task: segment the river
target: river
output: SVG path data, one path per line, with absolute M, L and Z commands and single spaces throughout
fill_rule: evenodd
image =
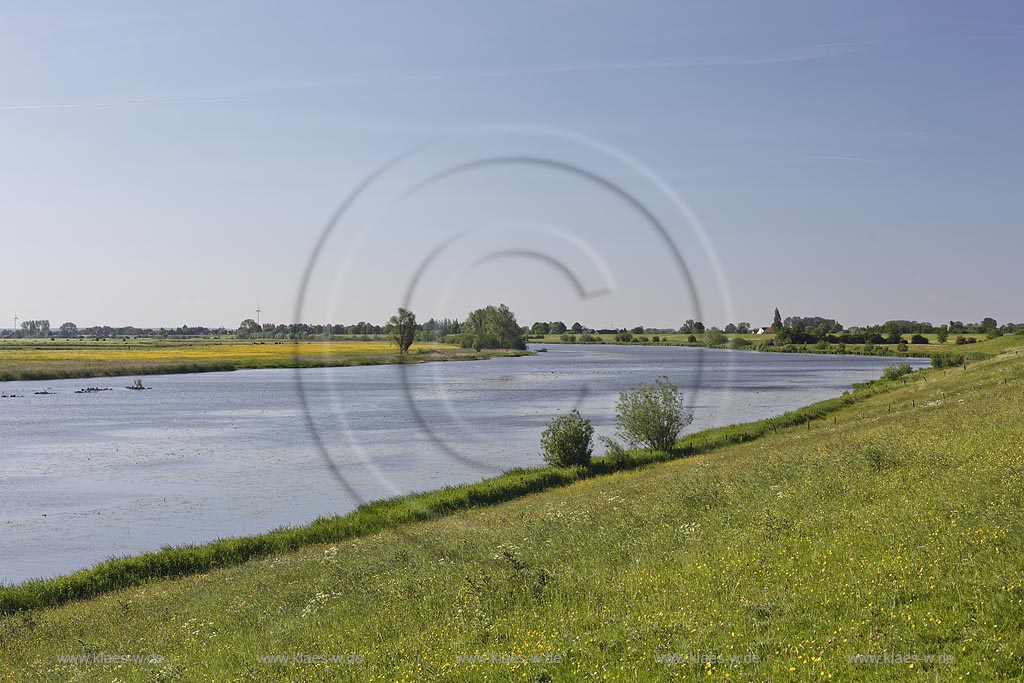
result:
M 145 377 L 146 391 L 128 391 L 134 377 L 1 383 L 0 393 L 18 397 L 0 399 L 0 581 L 11 583 L 68 573 L 110 557 L 261 532 L 349 511 L 366 500 L 478 480 L 511 467 L 540 465 L 539 436 L 547 419 L 574 407 L 593 420 L 598 434 L 612 434 L 615 402 L 620 391 L 663 375 L 682 387 L 695 419 L 688 431 L 764 418 L 843 393 L 854 383 L 877 378 L 893 358 L 765 353 L 649 346 L 548 345 L 546 352 L 529 357 L 392 366 L 248 371 Z M 87 387 L 112 389 L 93 393 L 75 393 Z M 927 360 L 907 359 L 914 366 L 927 365 Z

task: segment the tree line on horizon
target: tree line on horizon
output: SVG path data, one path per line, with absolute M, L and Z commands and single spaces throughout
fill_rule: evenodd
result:
M 519 326 L 513 313 L 504 305 L 476 309 L 463 323 L 458 319 L 431 319 L 414 327 L 413 341 L 465 344 L 466 348 L 521 348 L 529 338 L 541 338 L 547 335 L 577 335 L 616 334 L 616 341 L 630 341 L 641 335 L 676 333 L 690 335 L 695 342 L 698 335 L 712 335 L 717 341 L 720 335 L 749 334 L 756 330 L 747 322 L 729 323 L 721 328 L 705 326 L 701 321 L 687 320 L 677 329 L 644 327 L 595 329 L 576 321 L 571 326 L 561 321 L 535 322 L 529 327 Z M 22 320 L 20 328 L 5 336 L 9 338 L 90 338 L 101 339 L 150 337 L 165 338 L 237 336 L 242 339 L 330 339 L 341 337 L 369 340 L 385 338 L 390 335 L 393 323 L 382 325 L 361 321 L 355 324 L 259 323 L 248 317 L 235 329 L 183 325 L 176 328 L 141 328 L 133 326 L 118 327 L 102 325 L 79 328 L 74 322 L 65 322 L 55 330 L 48 319 Z M 875 325 L 846 328 L 834 319 L 817 316 L 794 316 L 783 318 L 776 307 L 770 329 L 776 335 L 772 342 L 778 345 L 827 343 L 882 344 L 929 343 L 924 334 L 934 334 L 942 344 L 952 335 L 978 335 L 990 338 L 1024 331 L 1024 323 L 1005 323 L 1001 326 L 992 316 L 973 323 L 952 320 L 940 325 L 909 320 L 891 320 Z M 969 343 L 969 338 L 958 336 L 957 341 Z M 496 342 L 508 346 L 493 346 Z

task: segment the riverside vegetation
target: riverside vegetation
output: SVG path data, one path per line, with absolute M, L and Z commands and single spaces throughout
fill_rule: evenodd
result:
M 414 313 L 401 307 L 384 327 L 362 322 L 356 325 L 261 325 L 248 318 L 234 331 L 182 327 L 177 330 L 97 327 L 80 330 L 72 323 L 65 323 L 53 334 L 48 320 L 25 320 L 21 331 L 0 341 L 0 381 L 82 378 L 108 376 L 191 373 L 245 369 L 325 367 L 406 363 L 447 360 L 479 360 L 497 356 L 528 355 L 522 332 L 513 313 L 504 304 L 472 311 L 464 323 L 447 319 L 417 324 Z
M 946 367 L 987 358 L 1024 343 L 1024 324 L 1009 323 L 999 326 L 993 318 L 985 318 L 979 323 L 965 324 L 956 320 L 941 326 L 911 321 L 893 321 L 852 331 L 846 330 L 835 320 L 818 317 L 782 319 L 776 308 L 773 326 L 760 334 L 752 332 L 749 323 L 730 324 L 721 329 L 690 320 L 677 330 L 660 330 L 638 326 L 631 329 L 588 331 L 578 321 L 569 328 L 563 322 L 534 323 L 527 338 L 543 343 L 659 345 L 791 353 L 813 353 L 934 358 L 936 367 Z
M 421 343 L 412 346 L 408 353 L 400 353 L 393 344 L 385 341 L 264 341 L 202 339 L 175 341 L 142 339 L 129 341 L 7 340 L 0 342 L 0 381 L 56 379 L 226 371 L 245 369 L 348 366 L 422 362 L 440 360 L 475 360 L 504 355 L 522 355 L 524 351 L 480 350 L 464 349 L 448 344 Z
M 366 505 L 350 515 L 257 537 L 118 560 L 73 576 L 0 589 L 0 652 L 3 681 L 363 681 L 796 680 L 1019 680 L 1024 674 L 1019 634 L 1024 627 L 1024 469 L 1020 455 L 1024 449 L 1024 357 L 1011 350 L 995 358 L 948 370 L 901 371 L 843 396 L 774 419 L 687 435 L 668 453 L 640 449 L 625 459 L 593 457 L 588 467 L 523 469 L 481 483 Z M 103 660 L 103 654 L 156 656 L 141 661 Z

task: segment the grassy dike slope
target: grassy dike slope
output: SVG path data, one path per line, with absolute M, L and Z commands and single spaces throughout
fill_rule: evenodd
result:
M 918 372 L 907 385 L 842 409 L 825 420 L 769 433 L 756 441 L 642 469 L 591 479 L 513 501 L 344 542 L 313 547 L 195 576 L 161 581 L 60 607 L 0 617 L 0 681 L 403 681 L 754 680 L 759 681 L 1020 680 L 1024 671 L 1024 467 L 1024 358 L 1011 353 L 966 369 Z M 146 656 L 162 656 L 161 662 L 60 663 L 58 657 Z M 340 662 L 265 664 L 263 656 L 340 657 Z M 941 657 L 943 663 L 885 661 L 901 657 Z M 884 660 L 875 664 L 851 661 L 857 654 Z

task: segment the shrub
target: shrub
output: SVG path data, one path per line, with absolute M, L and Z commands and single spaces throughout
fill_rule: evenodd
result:
M 654 342 L 660 342 L 661 340 L 659 335 L 654 335 L 651 340 Z
M 629 454 L 617 440 L 606 436 L 602 436 L 598 438 L 605 445 L 605 456 L 608 463 L 614 466 L 619 467 L 627 464 L 631 462 Z
M 571 413 L 551 419 L 541 436 L 542 458 L 549 464 L 561 467 L 585 466 L 590 463 L 592 452 L 593 427 L 589 419 L 583 418 L 575 408 Z
M 923 345 L 925 344 L 929 344 L 929 340 L 921 334 L 916 334 L 912 336 L 911 341 L 912 344 L 919 344 Z
M 728 344 L 731 349 L 737 350 L 749 348 L 752 344 L 750 341 L 742 337 L 733 337 Z
M 697 339 L 695 335 L 691 334 L 687 337 L 687 342 L 690 343 L 696 343 Z
M 680 389 L 663 377 L 651 385 L 641 384 L 631 390 L 620 395 L 617 405 L 616 422 L 619 436 L 629 444 L 635 446 L 642 446 L 653 450 L 669 452 L 675 444 L 683 428 L 692 422 L 692 416 L 684 410 L 683 396 Z
M 704 334 L 704 342 L 707 347 L 712 348 L 716 348 L 724 345 L 728 342 L 728 338 L 721 330 L 716 327 L 711 327 L 706 330 Z
M 911 373 L 913 368 L 908 364 L 902 364 L 898 365 L 891 365 L 887 366 L 883 374 L 883 379 L 893 381 L 901 378 Z
M 937 354 L 932 357 L 932 363 L 933 367 L 940 368 L 956 367 L 964 364 L 969 361 L 983 360 L 992 357 L 988 354 L 975 352 L 959 353 Z

